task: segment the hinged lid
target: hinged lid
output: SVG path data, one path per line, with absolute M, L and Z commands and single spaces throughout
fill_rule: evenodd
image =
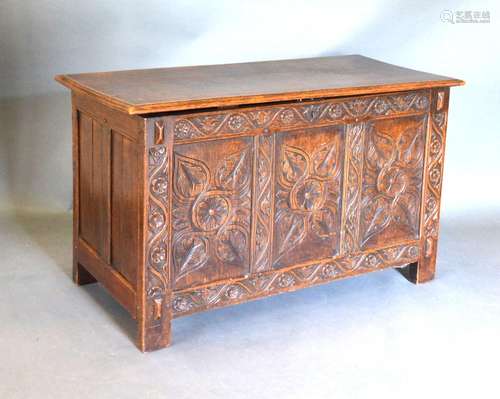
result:
M 343 56 L 230 64 L 120 71 L 99 73 L 90 73 L 56 76 L 56 80 L 69 88 L 94 96 L 99 101 L 130 114 L 142 114 L 182 110 L 284 101 L 300 99 L 333 97 L 409 90 L 434 87 L 464 85 L 462 80 L 411 70 L 358 55 Z

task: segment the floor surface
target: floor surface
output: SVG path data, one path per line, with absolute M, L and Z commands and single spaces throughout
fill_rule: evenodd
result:
M 71 221 L 69 215 L 0 215 L 0 398 L 112 398 L 116 399 L 137 398 L 281 398 L 498 398 L 500 346 L 500 214 L 445 219 L 442 225 L 437 277 L 433 282 L 419 286 L 411 285 L 395 270 L 387 270 L 246 304 L 178 319 L 173 322 L 173 346 L 151 354 L 141 354 L 133 345 L 134 323 L 123 309 L 97 284 L 78 288 L 71 282 Z

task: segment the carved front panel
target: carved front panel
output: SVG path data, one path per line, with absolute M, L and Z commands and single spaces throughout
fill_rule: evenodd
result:
M 342 175 L 344 148 L 344 126 L 336 126 L 279 133 L 276 137 L 275 154 L 275 173 L 273 257 L 273 268 L 279 268 L 299 263 L 333 256 L 338 253 L 341 211 Z
M 173 160 L 174 166 L 173 199 L 174 203 L 173 218 L 173 276 L 175 288 L 180 288 L 226 278 L 242 276 L 249 273 L 249 268 L 251 233 L 251 193 L 253 178 L 253 139 L 247 139 L 211 141 L 201 144 L 188 144 L 174 146 Z
M 240 278 L 273 270 L 305 265 L 415 241 L 419 238 L 419 222 L 424 151 L 429 105 L 429 91 L 413 92 L 322 101 L 181 114 L 167 117 L 168 133 L 174 140 L 172 159 L 172 285 L 175 291 L 227 279 Z
M 365 249 L 418 238 L 420 205 L 421 199 L 425 137 L 427 122 L 426 116 L 381 120 L 367 123 L 364 127 L 365 132 L 364 143 L 362 189 L 360 225 L 360 248 Z

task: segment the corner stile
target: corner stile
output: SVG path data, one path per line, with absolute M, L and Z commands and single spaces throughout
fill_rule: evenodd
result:
M 171 306 L 171 256 L 170 252 L 171 242 L 172 174 L 172 160 L 173 136 L 167 128 L 168 118 L 152 118 L 145 120 L 145 139 L 146 145 L 144 149 L 144 197 L 143 236 L 144 248 L 142 252 L 144 261 L 139 285 L 141 301 L 139 308 L 139 323 L 138 346 L 143 351 L 150 351 L 170 345 L 170 326 L 172 317 Z

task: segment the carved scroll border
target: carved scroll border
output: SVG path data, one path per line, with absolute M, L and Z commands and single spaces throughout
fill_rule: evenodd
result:
M 423 213 L 423 258 L 431 258 L 435 253 L 439 230 L 439 224 L 440 204 L 443 172 L 447 118 L 447 99 L 449 95 L 449 89 L 438 89 L 433 92 L 433 108 L 430 119 L 430 128 L 426 146 L 427 152 L 425 171 L 424 196 L 423 202 L 424 206 Z
M 418 241 L 417 242 L 362 253 L 352 256 L 328 260 L 304 266 L 299 266 L 283 270 L 261 273 L 251 277 L 221 283 L 217 283 L 196 289 L 174 292 L 172 301 L 173 317 L 177 317 L 214 308 L 226 306 L 258 298 L 329 282 L 333 280 L 359 274 L 383 269 L 389 267 L 400 266 L 414 262 L 419 258 L 420 248 Z
M 360 209 L 363 175 L 364 140 L 366 124 L 361 123 L 354 125 L 348 125 L 346 128 L 346 147 L 345 157 L 343 207 L 341 235 L 341 254 L 351 254 L 359 252 Z
M 369 118 L 403 115 L 428 112 L 430 107 L 430 89 L 393 94 L 365 96 L 352 98 L 287 104 L 276 106 L 267 106 L 253 107 L 248 109 L 242 108 L 234 110 L 210 112 L 176 116 L 172 118 L 174 141 L 188 141 L 196 139 L 259 133 L 271 129 L 290 129 L 336 123 L 353 123 Z
M 163 121 L 156 121 L 154 125 L 154 142 L 147 148 L 147 159 L 148 163 L 147 174 L 147 226 L 145 252 L 145 288 L 146 292 L 145 315 L 145 329 L 150 330 L 155 330 L 155 334 L 148 334 L 154 341 L 146 343 L 148 348 L 161 347 L 160 340 L 169 340 L 171 313 L 170 261 L 171 241 L 170 211 L 171 207 L 171 156 L 170 152 L 171 142 L 166 143 L 163 136 L 164 128 Z
M 252 261 L 251 273 L 260 272 L 270 269 L 272 261 L 272 246 L 274 211 L 274 187 L 273 182 L 275 155 L 275 135 L 265 135 L 255 138 L 256 142 L 255 173 L 254 178 L 255 182 L 254 201 L 252 205 L 253 211 L 253 225 L 254 230 L 252 234 L 255 240 L 252 246 L 252 251 L 255 255 Z

